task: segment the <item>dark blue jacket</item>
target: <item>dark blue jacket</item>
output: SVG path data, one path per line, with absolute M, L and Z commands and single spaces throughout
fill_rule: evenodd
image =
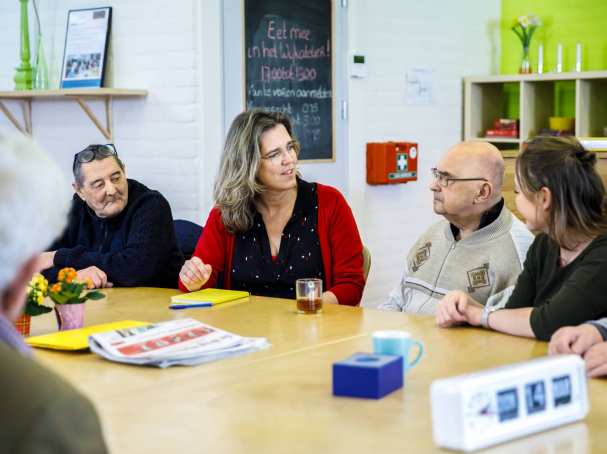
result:
M 72 267 L 78 270 L 91 266 L 96 266 L 107 274 L 108 280 L 116 286 L 144 286 L 177 288 L 178 274 L 184 262 L 183 256 L 177 244 L 169 202 L 157 191 L 149 189 L 138 181 L 128 179 L 128 203 L 122 212 L 113 218 L 105 219 L 100 218 L 75 194 L 73 200 L 67 228 L 59 239 L 55 241 L 49 250 L 56 250 L 53 267 L 42 272 L 50 282 L 55 282 L 60 268 Z

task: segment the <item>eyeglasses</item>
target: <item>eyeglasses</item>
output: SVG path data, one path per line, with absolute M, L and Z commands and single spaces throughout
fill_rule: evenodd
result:
M 480 177 L 468 178 L 457 178 L 451 177 L 446 173 L 441 171 L 436 168 L 430 168 L 433 179 L 436 180 L 441 187 L 447 187 L 450 181 L 489 181 L 485 178 Z
M 74 171 L 77 163 L 87 163 L 93 161 L 96 157 L 100 157 L 117 156 L 117 152 L 114 144 L 108 144 L 90 145 L 81 151 L 75 154 L 74 158 L 73 167 Z
M 261 156 L 261 160 L 262 159 L 270 160 L 273 164 L 277 164 L 281 162 L 285 153 L 296 157 L 299 155 L 300 147 L 299 142 L 295 141 L 292 141 L 287 144 L 286 148 L 277 149 L 273 150 L 265 156 Z

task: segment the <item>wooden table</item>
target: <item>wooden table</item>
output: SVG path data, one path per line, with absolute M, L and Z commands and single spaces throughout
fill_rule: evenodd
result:
M 190 316 L 212 325 L 241 335 L 267 337 L 273 347 L 259 352 L 195 367 L 176 367 L 164 370 L 111 363 L 88 353 L 67 353 L 38 350 L 37 355 L 43 363 L 64 377 L 92 399 L 99 411 L 109 447 L 114 453 L 227 452 L 268 453 L 393 453 L 441 451 L 432 442 L 429 385 L 435 379 L 543 356 L 548 344 L 472 328 L 443 330 L 435 327 L 433 318 L 338 306 L 325 307 L 321 316 L 296 315 L 293 301 L 254 297 L 250 301 L 209 309 L 168 311 L 168 299 L 176 290 L 141 289 L 109 289 L 106 300 L 87 302 L 86 324 L 94 324 L 125 319 L 157 321 Z M 358 351 L 372 351 L 370 332 L 379 329 L 406 329 L 425 344 L 426 354 L 418 366 L 407 376 L 405 387 L 378 401 L 333 397 L 331 393 L 331 364 Z M 607 441 L 603 428 L 607 422 L 607 381 L 590 380 L 591 410 L 585 421 L 496 447 L 490 452 L 579 453 L 604 451 Z M 32 320 L 32 334 L 39 334 L 57 329 L 51 313 Z

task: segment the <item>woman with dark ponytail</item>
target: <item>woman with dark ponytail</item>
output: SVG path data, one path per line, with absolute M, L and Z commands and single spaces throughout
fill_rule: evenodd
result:
M 464 292 L 458 291 L 448 293 L 439 304 L 437 323 L 443 327 L 464 323 L 480 326 L 515 335 L 549 340 L 553 333 L 563 326 L 579 324 L 607 316 L 607 204 L 605 190 L 601 179 L 595 168 L 596 155 L 586 150 L 575 138 L 557 137 L 536 137 L 526 143 L 516 162 L 515 177 L 516 206 L 531 230 L 539 232 L 528 251 L 523 270 L 511 295 L 503 308 L 480 305 Z

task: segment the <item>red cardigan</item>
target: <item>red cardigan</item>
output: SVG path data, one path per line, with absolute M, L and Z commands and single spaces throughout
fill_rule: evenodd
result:
M 365 283 L 363 267 L 362 242 L 351 210 L 341 193 L 333 187 L 317 184 L 318 206 L 318 232 L 324 271 L 323 288 L 335 294 L 339 304 L 355 306 L 360 303 Z M 231 268 L 234 250 L 235 237 L 227 231 L 222 221 L 220 208 L 214 207 L 210 213 L 193 255 L 199 257 L 203 263 L 212 265 L 212 275 L 202 288 L 215 287 L 219 273 L 224 272 L 223 288 L 231 289 Z M 187 291 L 180 278 L 179 286 L 182 291 Z

